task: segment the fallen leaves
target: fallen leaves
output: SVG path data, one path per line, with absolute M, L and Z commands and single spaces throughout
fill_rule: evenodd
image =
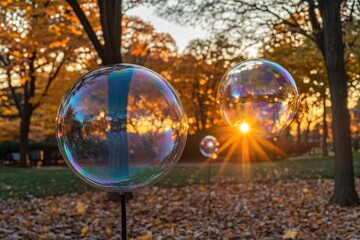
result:
M 76 207 L 77 213 L 82 214 L 86 213 L 85 212 L 85 208 L 83 203 L 78 201 L 76 205 Z
M 31 228 L 35 225 L 31 222 L 29 221 L 25 221 L 27 222 L 24 222 L 24 226 L 27 228 Z
M 105 231 L 105 232 L 109 237 L 112 233 L 112 229 L 111 226 L 107 225 Z
M 226 237 L 229 239 L 233 239 L 235 237 L 233 233 L 231 232 L 230 232 L 226 234 Z
M 151 240 L 153 237 L 152 233 L 148 233 L 145 235 L 141 236 L 136 239 L 138 240 Z
M 140 240 L 163 239 L 316 239 L 360 239 L 359 208 L 342 208 L 329 204 L 333 180 L 295 180 L 293 181 L 270 181 L 265 183 L 223 184 L 211 186 L 211 204 L 209 209 L 208 186 L 196 185 L 178 188 L 164 188 L 154 187 L 135 192 L 134 197 L 128 204 L 128 233 L 129 239 Z M 120 204 L 106 201 L 106 193 L 89 192 L 82 194 L 69 194 L 62 196 L 30 199 L 24 200 L 9 199 L 5 201 L 0 201 L 0 239 L 120 239 L 121 234 L 120 223 Z M 360 179 L 356 183 L 360 191 Z
M 81 230 L 81 235 L 82 237 L 86 235 L 88 233 L 89 229 L 89 227 L 88 226 L 84 226 Z
M 309 193 L 309 191 L 307 187 L 304 187 L 306 188 L 302 188 L 304 189 L 302 190 L 304 194 Z
M 295 230 L 286 230 L 286 231 L 283 236 L 284 239 L 296 239 L 297 233 L 297 231 Z

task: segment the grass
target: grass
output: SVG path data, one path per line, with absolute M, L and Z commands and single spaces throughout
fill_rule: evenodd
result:
M 300 179 L 323 178 L 332 178 L 334 170 L 334 165 L 332 157 L 323 158 L 317 157 L 312 158 L 305 158 L 300 160 L 246 164 L 233 164 L 221 165 L 215 162 L 212 166 L 211 182 L 236 183 L 254 181 L 266 181 L 282 179 Z M 69 169 L 27 169 L 8 167 L 0 167 L 0 198 L 4 199 L 13 198 L 23 198 L 40 197 L 50 195 L 61 195 L 66 193 L 90 191 L 97 191 L 83 182 Z M 208 184 L 208 164 L 201 165 L 181 165 L 177 166 L 161 181 L 156 185 L 165 187 L 178 186 L 184 186 L 190 184 Z M 354 166 L 356 176 L 360 177 L 360 152 L 354 155 Z

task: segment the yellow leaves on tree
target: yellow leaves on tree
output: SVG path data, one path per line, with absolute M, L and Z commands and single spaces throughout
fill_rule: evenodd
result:
M 82 39 L 79 33 L 80 27 L 74 22 L 68 21 L 66 16 L 72 14 L 72 12 L 66 11 L 67 1 L 44 1 L 40 0 L 26 1 L 8 0 L 5 9 L 3 2 L 0 6 L 0 48 L 3 60 L 0 69 L 0 75 L 7 76 L 0 78 L 0 85 L 12 89 L 7 92 L 8 99 L 7 103 L 11 106 L 12 116 L 19 116 L 24 123 L 20 125 L 21 145 L 21 165 L 26 166 L 24 150 L 27 143 L 25 143 L 28 135 L 33 115 L 36 115 L 41 108 L 37 108 L 45 101 L 49 91 L 57 76 L 67 63 L 77 61 L 76 49 L 88 47 L 90 44 Z M 39 115 L 45 115 L 43 110 Z
M 122 43 L 123 53 L 125 61 L 141 65 L 148 65 L 155 61 L 159 61 L 155 65 L 159 66 L 159 62 L 164 61 L 168 61 L 170 57 L 175 55 L 177 48 L 176 44 L 174 40 L 169 34 L 156 32 L 153 26 L 135 17 L 123 17 L 122 34 Z M 155 66 L 155 70 L 159 70 Z
M 49 48 L 58 48 L 60 47 L 65 48 L 67 43 L 67 40 L 62 40 L 64 41 L 56 41 L 49 44 Z

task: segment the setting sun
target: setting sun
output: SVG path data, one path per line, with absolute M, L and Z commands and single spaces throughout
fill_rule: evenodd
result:
M 239 128 L 240 132 L 244 133 L 248 133 L 250 129 L 249 124 L 245 122 L 244 122 L 240 124 Z

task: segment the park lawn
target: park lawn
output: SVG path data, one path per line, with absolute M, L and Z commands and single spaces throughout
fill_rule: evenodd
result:
M 275 162 L 271 162 L 248 164 L 221 164 L 214 162 L 211 167 L 211 181 L 222 184 L 246 182 L 270 181 L 281 179 L 302 179 L 329 178 L 333 177 L 334 165 L 332 157 L 323 158 L 317 157 L 313 158 L 306 158 L 299 160 L 290 160 Z M 84 183 L 68 168 L 60 169 L 27 169 L 8 167 L 0 167 L 0 199 L 15 198 L 25 198 L 40 197 L 50 195 L 61 195 L 67 193 L 90 191 L 97 191 L 93 188 Z M 182 186 L 192 184 L 208 184 L 209 178 L 208 179 L 209 164 L 198 164 L 194 165 L 188 164 L 186 165 L 178 165 L 163 179 L 156 185 L 164 187 Z M 355 153 L 354 157 L 355 175 L 360 178 L 360 153 Z

